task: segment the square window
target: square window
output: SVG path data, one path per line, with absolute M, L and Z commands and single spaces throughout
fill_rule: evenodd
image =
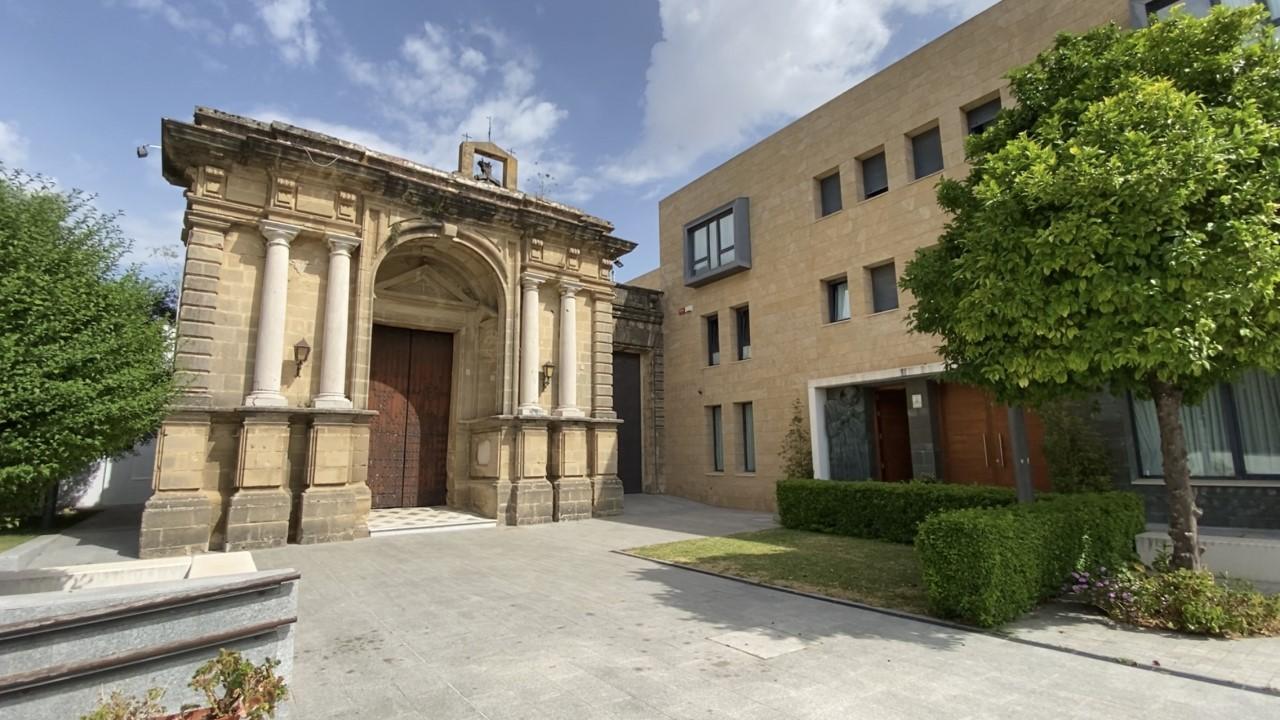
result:
M 741 197 L 702 216 L 684 226 L 684 252 L 685 256 L 684 277 L 686 285 L 696 287 L 728 275 L 750 268 L 749 216 L 748 199 Z
M 1001 108 L 1000 98 L 995 98 L 987 102 L 981 104 L 966 111 L 966 122 L 969 135 L 980 134 L 993 123 Z
M 885 154 L 881 152 L 861 160 L 863 198 L 865 199 L 877 196 L 889 190 Z
M 736 340 L 736 352 L 738 361 L 751 359 L 751 345 L 750 322 L 749 308 L 744 306 L 735 310 Z
M 937 126 L 911 137 L 912 154 L 914 178 L 919 179 L 944 169 L 941 143 L 940 130 Z
M 840 174 L 836 172 L 818 180 L 820 199 L 820 216 L 824 217 L 842 209 L 842 202 L 840 182 Z
M 710 315 L 706 317 L 706 334 L 708 366 L 715 366 L 720 364 L 720 353 L 719 332 L 718 315 Z
M 721 406 L 711 406 L 709 410 L 711 439 L 712 465 L 714 472 L 724 472 L 724 453 L 722 419 L 722 411 Z
M 847 278 L 844 277 L 826 282 L 827 288 L 828 322 L 835 322 L 850 319 L 849 289 Z
M 755 472 L 756 468 L 754 433 L 753 403 L 748 402 L 739 404 L 739 408 L 742 448 L 742 471 L 747 472 Z
M 884 265 L 877 266 L 869 269 L 872 292 L 872 310 L 877 313 L 898 308 L 898 295 L 897 291 L 895 266 L 892 262 Z

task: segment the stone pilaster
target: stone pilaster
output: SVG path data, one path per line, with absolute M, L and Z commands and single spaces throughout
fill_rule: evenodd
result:
M 548 472 L 554 496 L 553 518 L 558 521 L 589 519 L 592 515 L 593 499 L 593 489 L 591 480 L 588 476 L 588 432 L 584 421 L 564 421 L 551 423 L 551 442 Z
M 578 405 L 577 392 L 578 359 L 577 354 L 577 318 L 576 297 L 583 287 L 573 281 L 561 280 L 560 285 L 560 308 L 559 315 L 558 392 L 557 405 L 553 414 L 558 417 L 582 417 L 584 414 Z
M 300 500 L 296 542 L 304 544 L 354 539 L 358 521 L 358 499 L 352 484 L 353 456 L 356 437 L 349 417 L 344 415 L 334 416 L 321 415 L 312 418 L 308 436 L 308 462 L 306 487 Z
M 158 434 L 153 479 L 155 491 L 144 507 L 139 540 L 139 558 L 149 558 L 185 555 L 208 550 L 218 500 L 204 491 L 210 427 L 210 419 L 206 413 L 177 411 L 166 418 Z
M 618 425 L 614 423 L 593 423 L 587 434 L 589 471 L 593 492 L 592 515 L 597 516 L 612 516 L 622 514 L 624 489 L 617 472 L 618 466 Z
M 174 361 L 174 368 L 179 391 L 180 405 L 209 407 L 212 397 L 210 377 L 214 352 L 213 348 L 219 283 L 223 261 L 225 234 L 230 224 L 187 212 L 185 234 L 186 252 L 180 293 Z
M 249 550 L 284 545 L 288 540 L 292 499 L 288 490 L 289 461 L 288 452 L 290 432 L 287 412 L 254 412 L 245 416 L 241 429 L 235 491 L 229 502 L 226 529 L 226 551 Z
M 554 518 L 554 491 L 547 477 L 548 457 L 548 428 L 545 422 L 534 422 L 524 421 L 517 428 L 515 443 L 515 476 L 511 479 L 506 508 L 505 525 L 525 525 L 552 522 Z
M 338 409 L 351 408 L 353 404 L 346 394 L 351 254 L 360 244 L 360 238 L 330 234 L 326 238 L 330 248 L 329 263 L 324 314 L 324 338 L 320 356 L 321 370 L 319 391 L 313 401 L 313 407 Z
M 266 253 L 260 284 L 260 299 L 252 390 L 243 403 L 247 406 L 285 406 L 287 402 L 281 391 L 281 370 L 283 361 L 290 248 L 290 243 L 300 231 L 300 227 L 263 219 L 258 225 L 266 241 Z
M 597 292 L 593 294 L 592 317 L 592 335 L 591 352 L 592 391 L 591 416 L 597 418 L 612 419 L 617 417 L 613 404 L 613 343 L 614 329 L 613 306 L 614 293 Z

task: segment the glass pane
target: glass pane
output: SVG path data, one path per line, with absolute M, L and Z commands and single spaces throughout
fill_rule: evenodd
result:
M 1175 8 L 1179 8 L 1186 13 L 1198 17 L 1208 16 L 1212 4 L 1211 0 L 1157 0 L 1147 3 L 1148 13 L 1154 13 L 1159 19 L 1167 19 L 1173 12 Z
M 842 320 L 849 319 L 850 315 L 848 283 L 844 281 L 833 282 L 830 286 L 830 318 L 832 322 Z
M 967 113 L 967 117 L 968 127 L 970 134 L 979 134 L 993 121 L 1001 108 L 1000 100 L 997 98 L 971 109 Z
M 751 355 L 751 344 L 749 311 L 746 307 L 736 310 L 737 320 L 737 342 L 738 360 L 750 359 Z
M 1207 394 L 1198 406 L 1183 406 L 1181 415 L 1187 447 L 1190 472 L 1193 477 L 1234 477 L 1235 473 L 1220 393 L 1215 389 Z M 1134 414 L 1141 469 L 1144 475 L 1158 476 L 1162 474 L 1160 439 L 1154 403 L 1148 400 L 1134 402 Z
M 1232 387 L 1238 417 L 1246 474 L 1280 475 L 1280 377 L 1255 370 L 1244 374 Z
M 898 302 L 895 268 L 893 263 L 870 269 L 873 294 L 873 312 L 881 312 L 897 308 Z
M 880 194 L 888 190 L 887 171 L 884 153 L 880 153 L 872 157 L 864 159 L 862 163 L 864 198 L 869 198 Z
M 752 402 L 741 404 L 743 443 L 743 469 L 747 472 L 755 472 L 754 426 Z
M 720 406 L 713 406 L 711 410 L 713 465 L 714 470 L 719 471 L 724 471 L 724 465 L 721 408 Z
M 692 247 L 693 267 L 694 273 L 710 268 L 709 254 L 708 231 L 706 225 L 693 230 L 691 234 L 692 238 Z
M 842 209 L 840 178 L 839 172 L 820 180 L 820 193 L 821 215 L 825 216 Z
M 720 353 L 718 320 L 718 316 L 712 316 L 707 317 L 707 333 L 708 365 L 718 365 L 720 360 Z
M 935 127 L 912 138 L 912 144 L 915 178 L 923 177 L 943 169 L 943 162 L 939 129 Z

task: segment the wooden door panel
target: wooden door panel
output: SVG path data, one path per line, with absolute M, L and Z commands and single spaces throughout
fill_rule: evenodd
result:
M 370 367 L 369 407 L 379 414 L 370 421 L 370 445 L 368 480 L 374 508 L 399 507 L 403 501 L 403 474 L 405 455 L 405 426 L 408 407 L 406 391 L 410 369 L 410 333 L 404 329 L 374 324 L 372 338 L 372 355 Z
M 940 385 L 941 411 L 939 427 L 943 449 L 943 471 L 946 482 L 961 484 L 988 484 L 992 482 L 992 461 L 989 434 L 988 401 L 985 393 L 975 387 L 953 384 Z
M 905 389 L 876 389 L 875 396 L 876 432 L 880 479 L 886 481 L 903 481 L 910 480 L 912 476 L 912 463 Z
M 412 341 L 412 368 L 408 390 L 408 400 L 411 407 L 406 433 L 407 446 L 412 447 L 412 465 L 406 451 L 405 482 L 406 505 L 419 506 L 445 505 L 447 498 L 447 465 L 453 349 L 453 336 L 445 333 L 415 332 Z
M 618 432 L 618 452 L 617 471 L 625 493 L 639 493 L 643 490 L 642 416 L 640 354 L 617 352 L 613 354 L 614 406 L 617 415 L 623 422 Z

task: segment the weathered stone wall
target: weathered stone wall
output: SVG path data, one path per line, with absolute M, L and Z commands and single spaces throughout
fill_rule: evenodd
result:
M 628 284 L 619 284 L 616 289 L 617 297 L 612 308 L 613 322 L 612 351 L 639 353 L 641 361 L 642 445 L 643 469 L 642 487 L 646 493 L 665 493 L 665 483 L 663 469 L 663 436 L 665 421 L 665 394 L 663 327 L 663 297 L 660 291 Z

